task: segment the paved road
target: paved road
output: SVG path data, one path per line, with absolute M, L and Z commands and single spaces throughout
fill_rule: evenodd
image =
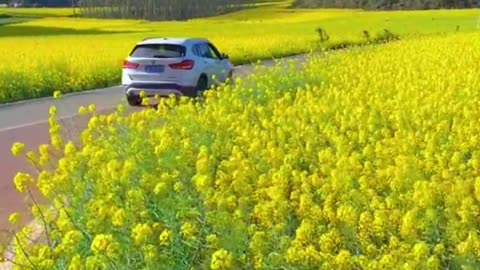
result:
M 126 104 L 121 87 L 110 87 L 112 88 L 100 89 L 77 94 L 65 95 L 60 101 L 47 98 L 5 105 L 0 105 L 0 230 L 8 229 L 8 215 L 12 212 L 28 213 L 28 208 L 23 198 L 14 191 L 13 178 L 18 171 L 36 173 L 25 160 L 13 157 L 10 151 L 11 145 L 15 142 L 22 142 L 26 144 L 27 150 L 36 150 L 40 144 L 49 143 L 48 124 L 48 112 L 51 105 L 56 105 L 58 110 L 58 116 L 62 124 L 68 132 L 67 136 L 74 138 L 86 123 L 86 119 L 76 116 L 79 106 L 87 106 L 92 103 L 96 105 L 97 110 L 107 113 L 113 111 L 118 104 L 122 103 Z M 235 67 L 235 76 L 243 77 L 252 71 L 252 66 L 248 65 Z M 302 55 L 284 58 L 285 60 L 292 59 L 300 63 L 305 62 L 306 56 Z M 265 61 L 260 64 L 267 67 L 273 65 L 274 61 Z M 140 110 L 130 107 L 129 111 Z M 23 219 L 24 223 L 29 220 Z

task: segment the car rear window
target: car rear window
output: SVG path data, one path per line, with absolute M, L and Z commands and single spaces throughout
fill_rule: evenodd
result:
M 144 45 L 137 45 L 134 49 L 130 55 L 131 57 L 146 58 L 177 58 L 185 56 L 186 49 L 184 46 L 171 44 L 146 44 Z

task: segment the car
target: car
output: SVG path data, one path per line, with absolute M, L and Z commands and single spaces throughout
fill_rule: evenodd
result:
M 122 83 L 128 103 L 133 106 L 139 106 L 142 100 L 141 96 L 142 90 L 146 97 L 173 95 L 177 96 L 200 97 L 203 92 L 218 84 L 224 83 L 233 76 L 233 66 L 226 54 L 220 52 L 208 39 L 202 38 L 147 38 L 136 44 L 123 63 L 122 78 Z

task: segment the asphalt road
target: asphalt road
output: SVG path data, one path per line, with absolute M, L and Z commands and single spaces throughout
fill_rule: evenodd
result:
M 21 142 L 26 144 L 26 150 L 36 150 L 40 144 L 49 143 L 48 122 L 48 114 L 50 106 L 56 105 L 58 118 L 65 130 L 65 136 L 74 139 L 85 126 L 88 120 L 77 115 L 78 107 L 95 104 L 97 111 L 104 113 L 112 112 L 119 103 L 127 104 L 121 87 L 109 87 L 111 88 L 100 89 L 78 93 L 65 95 L 59 101 L 52 98 L 45 98 L 3 105 L 0 105 L 0 231 L 8 229 L 8 215 L 13 212 L 28 213 L 28 207 L 23 196 L 16 193 L 13 183 L 13 178 L 17 172 L 28 172 L 35 175 L 36 171 L 23 158 L 14 158 L 11 153 L 11 147 L 14 142 Z M 252 72 L 252 65 L 243 65 L 235 67 L 234 77 L 243 77 Z M 303 63 L 307 57 L 302 55 L 283 58 L 282 60 L 294 60 L 299 64 Z M 273 65 L 273 60 L 262 61 L 260 65 L 267 68 Z M 129 107 L 129 112 L 143 109 Z M 25 217 L 21 223 L 25 224 L 30 221 Z

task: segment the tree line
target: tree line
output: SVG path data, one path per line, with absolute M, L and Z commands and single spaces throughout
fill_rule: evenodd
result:
M 310 8 L 357 8 L 374 10 L 378 9 L 385 10 L 395 10 L 428 9 L 472 8 L 479 6 L 479 0 L 295 0 L 294 5 L 295 7 Z
M 21 4 L 21 6 L 30 7 L 69 7 L 73 5 L 77 0 L 0 0 L 0 4 L 8 4 L 12 6 L 15 4 Z
M 24 6 L 49 7 L 75 7 L 77 15 L 81 16 L 99 18 L 128 19 L 163 20 L 182 20 L 199 17 L 211 16 L 233 11 L 255 2 L 257 0 L 10 0 L 8 1 L 20 3 Z
M 88 17 L 109 18 L 141 19 L 152 20 L 181 20 L 198 17 L 210 16 L 232 11 L 252 2 L 252 0 L 79 0 L 78 4 L 82 14 Z

